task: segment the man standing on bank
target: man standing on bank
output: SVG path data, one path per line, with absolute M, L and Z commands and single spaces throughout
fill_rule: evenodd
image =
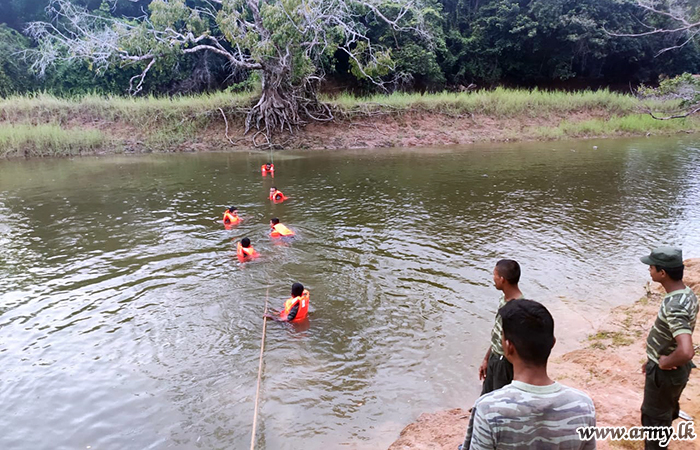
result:
M 524 299 L 514 299 L 498 310 L 502 323 L 502 350 L 514 369 L 514 379 L 510 384 L 480 397 L 473 407 L 468 428 L 461 450 L 594 450 L 596 446 L 595 436 L 585 441 L 581 440 L 576 430 L 581 427 L 592 427 L 596 425 L 594 404 L 587 394 L 556 382 L 548 376 L 547 365 L 551 350 L 555 343 L 553 318 L 547 309 L 538 302 Z
M 641 409 L 643 426 L 671 426 L 674 419 L 679 418 L 679 398 L 688 381 L 691 368 L 695 367 L 692 362 L 694 351 L 692 336 L 696 323 L 698 311 L 698 299 L 692 290 L 682 282 L 684 268 L 681 248 L 662 247 L 653 250 L 650 255 L 641 258 L 642 263 L 649 265 L 649 272 L 652 280 L 661 284 L 667 293 L 662 302 L 655 322 L 649 333 L 647 340 L 647 354 L 648 360 L 642 367 L 642 371 L 646 374 L 643 403 Z M 658 441 L 646 440 L 645 449 L 662 449 Z
M 479 379 L 483 381 L 481 396 L 511 383 L 513 379 L 513 366 L 505 357 L 501 343 L 502 333 L 502 323 L 501 318 L 497 312 L 491 335 L 491 344 L 479 369 Z M 515 260 L 503 259 L 497 262 L 493 272 L 493 279 L 495 288 L 502 292 L 498 307 L 499 309 L 506 305 L 510 300 L 524 298 L 518 286 L 521 274 L 520 266 Z

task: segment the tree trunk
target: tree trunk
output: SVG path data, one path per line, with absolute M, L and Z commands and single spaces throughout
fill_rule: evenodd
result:
M 274 70 L 266 68 L 262 71 L 262 92 L 259 100 L 246 117 L 246 134 L 253 127 L 262 132 L 269 138 L 276 130 L 282 132 L 287 128 L 291 134 L 302 123 L 299 118 L 299 108 L 293 87 L 289 78 L 288 70 L 281 68 Z

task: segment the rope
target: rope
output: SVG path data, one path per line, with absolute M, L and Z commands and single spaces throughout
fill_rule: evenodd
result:
M 257 383 L 254 411 L 254 416 L 253 420 L 251 442 L 250 449 L 255 450 L 255 440 L 257 427 L 258 407 L 263 361 L 263 356 L 265 340 L 267 317 L 264 317 L 263 327 L 262 332 L 261 345 Z M 268 311 L 269 288 L 268 286 L 266 293 L 265 310 L 264 314 L 266 315 Z

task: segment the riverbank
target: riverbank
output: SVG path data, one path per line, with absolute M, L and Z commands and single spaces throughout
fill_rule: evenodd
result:
M 359 98 L 346 95 L 325 99 L 336 118 L 332 123 L 311 123 L 291 135 L 277 135 L 275 149 L 323 149 L 438 146 L 476 143 L 632 136 L 665 135 L 700 132 L 700 118 L 691 118 L 663 121 L 653 119 L 643 111 L 650 106 L 656 109 L 661 105 L 644 104 L 632 96 L 606 91 L 554 92 L 500 89 L 489 91 L 429 94 L 394 94 Z M 191 97 L 161 98 L 134 98 L 90 96 L 68 99 L 45 95 L 13 97 L 0 100 L 0 157 L 64 156 L 85 154 L 255 150 L 251 132 L 244 136 L 246 108 L 255 100 L 255 93 L 241 94 L 216 93 Z
M 646 336 L 657 315 L 659 306 L 664 294 L 660 285 L 653 284 L 648 287 L 647 296 L 630 305 L 613 309 L 604 323 L 597 332 L 581 342 L 580 348 L 552 359 L 549 367 L 551 378 L 588 393 L 595 402 L 598 426 L 640 426 L 639 409 L 643 398 L 644 377 L 639 369 L 645 359 L 645 342 Z M 392 444 L 389 450 L 455 450 L 462 440 L 469 420 L 468 410 L 471 404 L 463 408 L 424 414 L 402 431 L 399 439 Z M 681 409 L 696 419 L 700 421 L 700 377 L 695 369 L 681 398 Z M 684 281 L 700 296 L 700 259 L 687 260 Z M 598 441 L 598 449 L 642 449 L 644 443 L 637 441 Z M 670 449 L 689 449 L 700 448 L 700 438 L 692 442 L 671 442 Z M 700 327 L 696 327 L 693 337 L 696 350 L 696 365 L 700 354 Z

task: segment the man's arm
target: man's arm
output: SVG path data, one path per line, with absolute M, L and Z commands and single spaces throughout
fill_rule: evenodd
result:
M 691 334 L 687 333 L 677 334 L 675 338 L 678 347 L 670 354 L 666 356 L 660 356 L 659 361 L 659 368 L 663 370 L 671 370 L 684 365 L 692 359 L 694 355 L 694 351 Z
M 694 351 L 692 341 L 692 328 L 690 322 L 690 314 L 680 303 L 672 302 L 669 306 L 667 312 L 667 318 L 670 330 L 677 344 L 677 348 L 669 355 L 659 357 L 659 368 L 663 370 L 671 370 L 683 365 L 690 361 L 694 355 Z
M 485 418 L 477 402 L 473 408 L 471 413 L 470 422 L 462 449 L 463 450 L 496 450 L 497 446 L 493 438 L 493 431 L 489 423 Z
M 291 309 L 287 316 L 287 321 L 293 321 L 296 316 L 298 312 L 299 308 L 300 305 L 298 301 L 297 301 Z
M 287 320 L 282 320 L 279 316 L 280 312 L 272 308 L 270 308 L 271 313 L 264 314 L 263 317 L 278 322 L 284 322 Z
M 486 377 L 488 365 L 488 361 L 490 357 L 491 351 L 491 347 L 489 344 L 489 347 L 484 358 L 480 367 L 479 368 L 479 380 L 481 381 L 485 379 Z

